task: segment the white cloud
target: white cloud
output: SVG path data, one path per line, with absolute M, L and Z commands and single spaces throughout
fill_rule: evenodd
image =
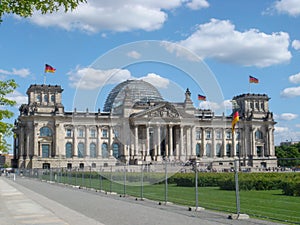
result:
M 300 15 L 300 4 L 299 0 L 280 0 L 275 2 L 274 7 L 277 11 L 278 12 L 283 14 L 287 14 L 292 16 L 296 16 Z
M 232 108 L 232 104 L 231 100 L 224 100 L 223 102 L 219 104 L 219 103 L 208 101 L 201 101 L 199 104 L 199 108 L 202 109 L 211 109 L 213 112 L 218 111 L 221 109 L 231 110 Z
M 300 142 L 300 132 L 298 131 L 293 130 L 287 127 L 279 126 L 275 126 L 275 131 L 274 136 L 276 146 L 277 145 L 279 145 L 281 141 L 282 142 L 288 140 L 299 140 Z
M 7 97 L 8 99 L 16 101 L 16 106 L 14 106 L 18 108 L 21 104 L 25 104 L 28 103 L 28 98 L 27 96 L 22 94 L 16 90 L 12 93 L 7 95 Z
M 288 121 L 296 119 L 298 116 L 297 114 L 289 113 L 283 113 L 279 115 L 275 115 L 275 119 L 277 120 L 281 120 Z
M 102 70 L 98 70 L 91 68 L 76 68 L 76 70 L 68 73 L 71 86 L 76 88 L 83 89 L 90 89 L 90 90 L 98 88 L 108 84 L 112 84 L 119 83 L 131 78 L 131 74 L 130 71 L 126 70 L 118 69 Z
M 297 74 L 293 75 L 292 74 L 289 78 L 289 81 L 296 84 L 300 83 L 300 73 Z
M 296 87 L 292 87 L 286 88 L 281 92 L 281 96 L 284 97 L 289 97 L 287 98 L 300 96 L 300 86 Z
M 186 39 L 179 42 L 179 44 L 189 49 L 197 54 L 202 58 L 214 58 L 223 62 L 228 62 L 248 66 L 266 67 L 277 64 L 288 62 L 292 56 L 288 49 L 289 45 L 289 37 L 288 33 L 282 32 L 267 34 L 256 29 L 252 29 L 242 32 L 236 30 L 234 25 L 230 21 L 226 20 L 211 19 L 211 21 L 207 23 L 199 25 L 198 29 Z
M 30 21 L 41 26 L 47 27 L 52 26 L 59 27 L 69 31 L 72 30 L 80 30 L 91 33 L 95 33 L 101 31 L 108 31 L 106 30 L 121 32 L 135 30 L 139 29 L 149 31 L 160 29 L 166 21 L 168 17 L 167 11 L 178 8 L 184 4 L 192 10 L 209 7 L 206 0 L 193 0 L 189 1 L 185 0 L 170 0 L 166 1 L 156 0 L 146 0 L 142 1 L 136 0 L 128 0 L 125 2 L 121 0 L 108 1 L 104 0 L 90 0 L 85 4 L 80 4 L 74 11 L 65 13 L 64 9 L 52 14 L 41 15 L 39 12 L 35 12 Z
M 186 3 L 186 6 L 191 9 L 193 10 L 197 10 L 202 8 L 206 8 L 209 7 L 209 3 L 205 0 L 193 0 L 191 1 Z
M 139 59 L 141 56 L 141 54 L 139 52 L 135 51 L 131 51 L 127 53 L 127 56 L 135 59 Z
M 275 132 L 278 133 L 284 133 L 288 131 L 289 129 L 286 127 L 275 126 Z
M 292 43 L 292 47 L 296 50 L 300 50 L 300 41 L 298 40 L 294 40 Z
M 300 128 L 300 124 L 298 124 L 294 125 L 298 128 Z
M 20 69 L 19 70 L 14 68 L 13 67 L 12 71 L 9 71 L 0 69 L 0 74 L 9 75 L 14 75 L 19 76 L 23 78 L 28 76 L 29 74 L 30 76 L 30 72 L 29 69 L 24 69 L 26 68 Z
M 146 74 L 148 75 L 140 78 L 138 79 L 140 79 L 150 83 L 156 87 L 159 88 L 167 88 L 170 82 L 168 79 L 161 77 L 161 76 L 154 73 L 148 73 L 150 74 Z

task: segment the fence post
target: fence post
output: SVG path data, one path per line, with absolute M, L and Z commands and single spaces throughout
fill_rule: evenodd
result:
M 234 160 L 234 164 L 235 178 L 235 184 L 236 200 L 236 208 L 237 212 L 236 212 L 239 217 L 240 211 L 240 205 L 239 190 L 238 175 L 237 160 Z
M 124 166 L 124 196 L 126 196 L 126 171 L 127 167 L 126 169 L 126 163 Z
M 144 167 L 143 169 L 144 165 L 142 163 L 141 165 L 141 191 L 140 196 L 142 201 L 143 199 L 143 190 L 144 192 L 143 188 L 143 184 L 144 174 L 143 175 L 144 171 Z
M 100 185 L 99 183 L 100 186 L 100 192 L 102 189 L 102 179 L 101 170 L 101 166 L 100 169 L 99 173 L 99 177 Z
M 195 198 L 196 204 L 196 211 L 198 208 L 198 171 L 197 164 L 196 161 L 194 165 L 195 173 L 195 197 L 196 199 Z
M 167 171 L 167 161 L 165 161 L 165 206 L 167 204 L 168 198 L 168 177 L 167 174 L 168 176 Z
M 113 177 L 112 172 L 112 167 L 111 165 L 111 169 L 110 173 L 111 171 L 110 176 L 110 194 L 112 191 L 112 181 Z

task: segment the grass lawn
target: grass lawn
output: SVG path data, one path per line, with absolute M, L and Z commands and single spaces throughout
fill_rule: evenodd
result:
M 268 191 L 240 191 L 240 203 L 241 213 L 245 213 L 251 216 L 270 220 L 285 221 L 294 224 L 300 224 L 300 197 L 287 196 L 283 195 L 281 190 L 272 190 Z M 59 182 L 101 189 L 110 192 L 116 192 L 120 194 L 124 194 L 139 197 L 165 202 L 165 184 L 155 184 L 150 185 L 145 182 L 142 190 L 139 182 L 132 183 L 126 182 L 126 186 L 121 182 L 117 183 L 104 179 L 92 179 L 90 180 L 88 175 L 84 176 L 72 177 L 62 177 Z M 231 213 L 236 213 L 236 206 L 235 191 L 229 191 L 221 190 L 217 187 L 198 187 L 198 202 L 199 206 L 209 209 Z M 179 187 L 173 184 L 169 184 L 167 192 L 167 201 L 182 205 L 195 206 L 195 187 Z

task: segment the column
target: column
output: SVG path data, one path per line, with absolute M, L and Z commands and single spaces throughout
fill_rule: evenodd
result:
M 215 139 L 215 130 L 216 129 L 212 128 L 212 140 L 211 153 L 211 157 L 215 157 L 216 155 Z
M 33 139 L 34 141 L 33 145 L 34 151 L 34 157 L 37 157 L 38 155 L 38 123 L 34 123 L 34 130 Z
M 273 137 L 274 128 L 269 128 L 269 133 L 268 131 L 269 137 L 269 156 L 275 156 L 274 147 L 274 141 L 273 139 L 274 135 Z
M 145 152 L 146 150 L 145 155 L 146 156 L 145 159 L 146 161 L 151 160 L 150 155 L 150 134 L 149 136 L 150 129 L 148 123 L 146 126 L 146 147 Z
M 109 157 L 112 157 L 113 153 L 112 151 L 113 137 L 113 128 L 110 124 L 109 129 L 109 140 L 108 147 Z
M 73 129 L 73 155 L 74 157 L 78 157 L 77 144 L 77 131 L 78 127 L 76 126 L 74 126 Z
M 192 126 L 191 131 L 191 154 L 192 158 L 195 158 L 196 156 L 196 151 L 195 138 L 195 134 L 196 130 L 195 126 Z
M 97 144 L 96 142 L 97 147 L 96 145 L 97 153 L 97 158 L 102 156 L 101 145 L 101 130 L 100 126 L 96 126 Z
M 257 155 L 256 149 L 255 146 L 256 146 L 255 143 L 255 129 L 253 128 L 250 129 L 251 133 L 251 144 L 252 150 L 251 148 L 253 157 L 256 157 Z
M 54 127 L 55 129 L 54 133 L 54 137 L 52 138 L 54 138 L 53 149 L 53 154 L 55 158 L 60 157 L 61 157 L 61 154 L 59 150 L 59 136 L 60 138 L 59 129 L 59 123 L 55 123 Z
M 89 137 L 88 139 L 89 133 L 88 127 L 89 126 L 85 125 L 85 153 L 84 157 L 90 157 L 90 148 L 89 143 L 90 145 L 89 141 Z
M 226 157 L 226 129 L 224 128 L 222 128 L 222 140 L 221 155 L 222 157 Z
M 138 156 L 139 155 L 138 146 L 138 126 L 136 126 L 134 127 L 135 131 L 135 138 L 134 136 L 135 140 L 134 142 L 135 148 L 135 156 Z
M 184 141 L 183 143 L 184 139 L 183 141 L 184 135 L 183 134 L 184 130 L 183 126 L 180 126 L 180 157 L 183 158 L 181 157 L 185 156 L 184 149 Z M 185 161 L 185 158 L 184 159 Z
M 169 156 L 173 156 L 173 129 L 172 125 L 169 125 Z
M 161 128 L 159 124 L 157 127 L 157 160 L 160 161 L 161 153 Z

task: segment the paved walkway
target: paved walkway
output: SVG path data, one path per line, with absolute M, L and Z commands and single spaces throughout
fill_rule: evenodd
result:
M 150 201 L 136 201 L 132 198 L 121 198 L 117 195 L 113 196 L 109 196 L 99 192 L 76 189 L 62 185 L 53 184 L 25 178 L 9 179 L 5 177 L 0 177 L 0 225 L 10 225 L 14 224 L 19 225 L 27 224 L 33 225 L 37 224 L 42 225 L 64 225 L 68 224 L 77 225 L 95 224 L 118 225 L 166 225 L 170 224 L 175 225 L 192 225 L 196 224 L 211 225 L 225 224 L 252 225 L 272 225 L 277 224 L 270 222 L 252 219 L 242 220 L 232 220 L 228 219 L 226 214 L 212 212 L 207 210 L 198 212 L 188 211 L 186 207 L 158 205 Z

